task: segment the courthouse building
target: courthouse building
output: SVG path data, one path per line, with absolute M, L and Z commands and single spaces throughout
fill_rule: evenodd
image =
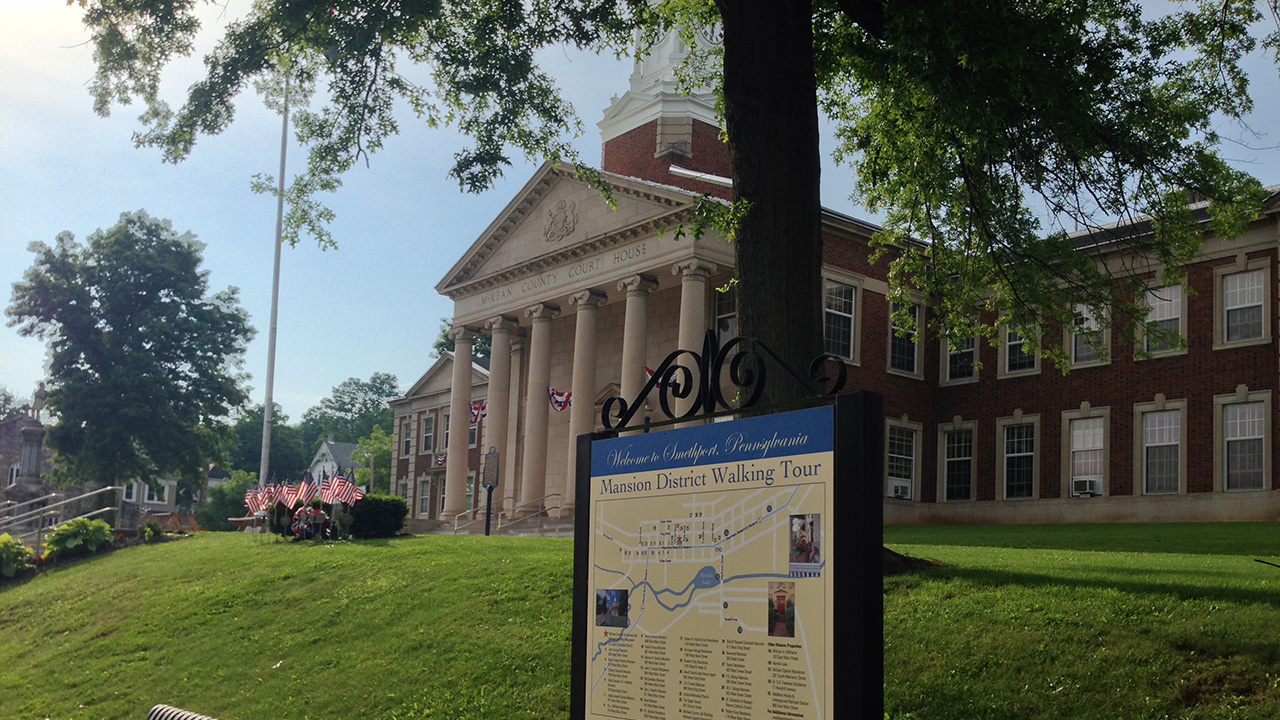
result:
M 1063 342 L 1072 362 L 1068 375 L 1027 352 L 1016 333 L 1003 333 L 996 348 L 982 342 L 961 347 L 897 337 L 890 322 L 886 261 L 871 265 L 869 241 L 877 226 L 828 210 L 823 215 L 826 347 L 850 365 L 845 389 L 878 391 L 885 397 L 885 516 L 888 523 L 1085 522 L 1203 520 L 1276 520 L 1280 510 L 1273 432 L 1280 360 L 1276 338 L 1280 200 L 1274 195 L 1243 237 L 1227 242 L 1210 235 L 1189 269 L 1186 284 L 1148 292 L 1153 319 L 1186 338 L 1186 346 L 1102 333 L 1107 353 L 1097 355 L 1083 339 L 1095 331 L 1088 317 L 1072 329 L 1042 328 L 1041 343 Z M 455 353 L 442 357 L 395 406 L 397 457 L 392 489 L 409 499 L 413 517 L 446 519 L 482 506 L 481 457 L 492 448 L 501 458 L 495 509 L 556 508 L 572 515 L 576 435 L 600 428 L 600 405 L 607 396 L 635 398 L 652 368 L 677 347 L 697 350 L 708 327 L 730 337 L 736 328 L 732 290 L 720 293 L 734 275 L 734 248 L 711 229 L 699 239 L 675 231 L 693 226 L 700 196 L 730 198 L 730 165 L 709 94 L 676 93 L 673 70 L 682 57 L 678 39 L 669 36 L 635 67 L 627 93 L 613 100 L 600 123 L 603 145 L 600 177 L 616 205 L 566 167 L 549 163 L 540 168 L 440 281 L 436 289 L 454 301 Z M 1122 244 L 1081 247 L 1116 267 L 1154 277 L 1159 267 Z M 472 361 L 472 341 L 480 334 L 492 335 L 488 368 Z M 449 418 L 476 417 L 468 433 L 448 433 Z M 920 297 L 916 316 L 928 322 L 929 299 Z M 644 414 L 660 414 L 653 398 Z

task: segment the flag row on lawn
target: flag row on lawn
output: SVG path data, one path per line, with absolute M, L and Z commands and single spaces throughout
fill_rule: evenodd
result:
M 250 514 L 281 504 L 292 510 L 298 506 L 310 503 L 318 494 L 323 503 L 332 504 L 339 501 L 349 504 L 357 502 L 365 496 L 365 491 L 342 476 L 322 479 L 319 486 L 309 479 L 295 485 L 287 484 L 271 484 L 260 489 L 251 487 L 245 494 L 245 503 Z

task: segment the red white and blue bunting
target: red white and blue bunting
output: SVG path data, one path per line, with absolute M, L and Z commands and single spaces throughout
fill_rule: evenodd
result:
M 548 387 L 549 398 L 551 405 L 557 412 L 561 412 L 571 406 L 571 398 L 572 392 L 558 392 L 554 388 Z

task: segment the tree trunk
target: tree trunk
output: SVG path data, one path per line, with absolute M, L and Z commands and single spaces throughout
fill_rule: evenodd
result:
M 819 139 L 813 53 L 812 12 L 810 2 L 797 0 L 724 0 L 719 3 L 724 27 L 723 81 L 726 125 L 732 162 L 735 200 L 748 200 L 752 205 L 740 225 L 736 251 L 738 280 L 738 318 L 740 334 L 762 340 L 798 372 L 806 375 L 809 362 L 822 351 L 821 298 L 821 264 L 822 260 Z M 805 396 L 805 391 L 780 370 L 770 367 L 765 401 L 776 402 Z

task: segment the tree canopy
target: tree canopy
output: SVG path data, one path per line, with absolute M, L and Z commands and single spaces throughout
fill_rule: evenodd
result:
M 191 0 L 81 0 L 100 66 L 92 88 L 99 112 L 135 98 L 146 104 L 137 143 L 160 147 L 171 162 L 187 157 L 199 136 L 222 131 L 233 120 L 234 98 L 251 79 L 271 73 L 281 55 L 309 57 L 328 90 L 323 108 L 299 115 L 299 137 L 311 146 L 309 170 L 294 186 L 322 187 L 398 130 L 395 102 L 404 99 L 427 124 L 451 123 L 474 140 L 449 171 L 467 191 L 487 189 L 517 151 L 533 157 L 575 160 L 565 136 L 582 126 L 535 54 L 544 47 L 565 45 L 603 52 L 628 52 L 636 36 L 650 42 L 666 29 L 722 23 L 723 45 L 706 54 L 723 61 L 710 77 L 720 90 L 733 169 L 739 312 L 741 333 L 760 338 L 800 368 L 822 348 L 818 107 L 834 119 L 841 144 L 837 154 L 857 172 L 856 199 L 888 217 L 880 242 L 890 255 L 895 298 L 930 297 L 934 328 L 950 337 L 995 332 L 993 322 L 975 328 L 975 317 L 1028 328 L 1048 319 L 1069 317 L 1072 302 L 1090 304 L 1101 323 L 1143 321 L 1129 284 L 1070 247 L 1067 230 L 1107 233 L 1107 224 L 1145 214 L 1155 219 L 1155 237 L 1141 247 L 1172 269 L 1159 283 L 1179 280 L 1176 266 L 1191 256 L 1202 234 L 1187 212 L 1193 198 L 1207 198 L 1214 231 L 1232 236 L 1261 206 L 1260 184 L 1220 160 L 1214 122 L 1241 117 L 1251 106 L 1240 57 L 1256 47 L 1260 4 L 1276 16 L 1280 0 L 1177 3 L 1155 18 L 1137 0 L 968 0 L 942 5 L 921 0 L 789 0 L 782 2 L 573 0 L 559 3 L 470 2 L 397 3 L 261 0 L 233 25 L 206 62 L 208 72 L 176 111 L 160 98 L 159 71 L 176 56 L 191 52 L 197 24 Z M 414 83 L 398 68 L 413 63 L 429 69 L 430 82 Z M 294 236 L 305 224 L 302 212 L 291 219 Z M 1280 44 L 1272 32 L 1261 40 L 1274 51 Z
M 354 377 L 349 378 L 333 388 L 330 395 L 305 412 L 303 418 L 304 435 L 310 438 L 312 431 L 317 431 L 315 438 L 321 440 L 331 433 L 337 441 L 355 442 L 360 438 L 369 436 L 377 425 L 392 427 L 393 414 L 388 401 L 400 396 L 397 377 L 388 373 L 374 372 L 367 382 Z M 312 452 L 319 447 L 317 443 Z
M 60 233 L 54 246 L 36 241 L 29 246 L 37 259 L 13 289 L 12 302 L 5 312 L 21 334 L 47 341 L 50 360 L 47 405 L 56 422 L 47 432 L 46 443 L 55 452 L 53 478 L 56 482 L 104 485 L 135 478 L 154 484 L 159 474 L 179 477 L 188 489 L 203 485 L 206 468 L 218 455 L 218 436 L 225 428 L 221 421 L 248 399 L 238 368 L 253 332 L 234 287 L 208 296 L 208 273 L 200 269 L 202 247 L 190 233 L 177 234 L 167 220 L 154 219 L 141 211 L 122 214 L 118 223 L 106 231 L 94 231 L 82 245 L 69 232 Z
M 289 420 L 277 403 L 272 415 L 272 444 L 267 481 L 299 480 L 304 475 L 315 453 L 305 441 L 302 428 L 288 424 Z M 262 439 L 264 423 L 264 406 L 258 403 L 238 416 L 231 430 L 235 440 L 228 452 L 230 467 L 234 470 L 257 473 L 261 465 Z
M 451 335 L 453 324 L 449 318 L 441 318 L 441 326 L 439 334 L 433 345 L 433 357 L 439 357 L 446 352 L 453 353 L 455 342 Z M 475 338 L 472 349 L 472 358 L 486 358 L 490 356 L 492 337 L 488 335 L 480 335 Z
M 357 450 L 353 451 L 351 458 L 354 471 L 356 484 L 368 486 L 371 492 L 384 493 L 390 492 L 390 487 L 393 456 L 394 438 L 386 433 L 380 425 L 375 425 L 371 435 L 357 439 Z M 373 461 L 373 477 L 371 483 L 369 465 L 371 457 Z

